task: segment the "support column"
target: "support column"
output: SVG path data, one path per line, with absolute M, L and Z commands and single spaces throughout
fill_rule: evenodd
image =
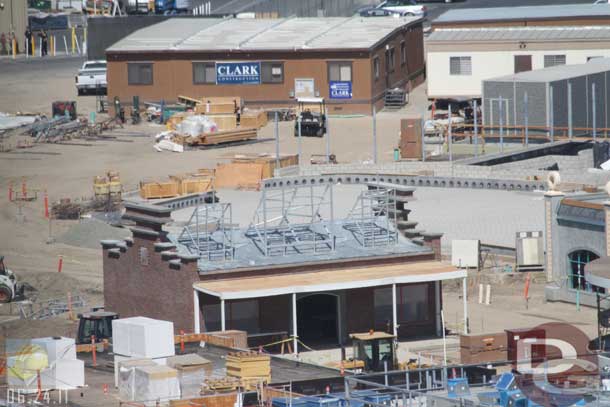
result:
M 463 288 L 463 302 L 464 324 L 464 334 L 468 334 L 469 333 L 468 324 L 469 324 L 468 319 L 468 307 L 467 286 L 467 277 L 464 277 L 462 282 Z
M 226 329 L 225 310 L 225 300 L 223 299 L 221 299 L 220 307 L 221 315 L 221 331 L 225 331 Z
M 442 310 L 441 299 L 441 281 L 435 281 L 435 305 L 436 327 L 436 333 L 439 338 L 442 334 L 442 323 L 441 318 L 442 320 L 441 314 Z
M 398 340 L 397 311 L 397 291 L 396 284 L 392 284 L 392 302 L 393 324 L 393 334 Z
M 198 291 L 194 288 L 193 295 L 193 307 L 194 329 L 194 333 L 199 334 L 200 332 L 200 313 L 199 296 Z
M 297 328 L 297 302 L 296 293 L 292 293 L 292 305 L 293 339 L 293 351 L 295 356 L 299 355 L 298 354 L 298 346 L 297 335 L 298 337 Z
M 606 255 L 610 257 L 610 201 L 606 201 L 605 203 L 604 201 L 605 217 L 605 225 L 606 236 L 605 234 L 606 242 Z
M 547 277 L 547 282 L 550 282 L 554 280 L 554 261 L 553 257 L 555 252 L 554 247 L 556 242 L 553 236 L 553 230 L 555 230 L 555 215 L 560 202 L 565 195 L 559 191 L 549 191 L 544 194 L 545 204 L 545 254 L 546 252 L 545 266 Z

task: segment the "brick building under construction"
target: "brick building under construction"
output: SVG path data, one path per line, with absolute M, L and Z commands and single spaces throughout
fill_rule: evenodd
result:
M 226 203 L 199 205 L 180 234 L 167 233 L 163 226 L 171 221 L 171 209 L 149 204 L 127 204 L 124 218 L 133 222 L 133 237 L 125 241 L 103 240 L 104 292 L 106 309 L 126 317 L 140 315 L 173 321 L 177 330 L 202 332 L 237 329 L 260 335 L 271 332 L 284 332 L 307 343 L 345 343 L 350 333 L 372 329 L 392 332 L 401 339 L 416 337 L 441 335 L 442 281 L 466 278 L 466 272 L 440 262 L 440 234 L 419 232 L 408 218 L 409 210 L 403 207 L 412 197 L 413 188 L 398 185 L 390 189 L 377 184 L 362 191 L 349 214 L 343 219 L 334 219 L 332 197 L 336 184 L 379 182 L 375 176 L 333 176 L 306 180 L 267 180 L 263 182 L 261 200 L 249 226 L 239 230 L 232 228 L 231 205 Z

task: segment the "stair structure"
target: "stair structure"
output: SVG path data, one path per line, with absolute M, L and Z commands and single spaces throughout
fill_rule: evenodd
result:
M 408 93 L 404 89 L 398 88 L 393 89 L 386 89 L 384 97 L 384 105 L 385 109 L 392 110 L 397 110 L 403 107 L 408 101 Z

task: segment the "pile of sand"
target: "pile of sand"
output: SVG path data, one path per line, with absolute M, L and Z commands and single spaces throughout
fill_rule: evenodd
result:
M 106 239 L 115 239 L 119 240 L 131 236 L 131 233 L 128 229 L 110 226 L 109 224 L 93 219 L 83 219 L 69 228 L 66 232 L 56 238 L 56 242 L 78 247 L 97 249 L 101 248 L 100 241 Z

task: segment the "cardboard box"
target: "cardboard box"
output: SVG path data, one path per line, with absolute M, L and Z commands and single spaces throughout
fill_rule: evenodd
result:
M 150 365 L 152 364 L 144 361 L 150 361 L 154 365 L 166 365 L 167 358 L 157 358 L 151 359 L 147 358 L 131 357 L 120 355 L 114 354 L 114 383 L 115 387 L 119 387 L 120 381 L 120 372 L 121 366 L 125 366 L 129 368 L 131 366 L 133 367 L 141 365 Z M 133 362 L 133 365 L 131 365 L 127 362 Z
M 155 406 L 157 401 L 166 402 L 180 398 L 180 388 L 178 378 L 178 374 L 176 370 L 165 366 L 143 366 L 134 368 L 135 382 L 135 386 L 134 399 L 137 401 L 146 405 Z
M 134 317 L 132 318 L 117 319 L 112 321 L 113 337 L 113 351 L 117 354 L 130 357 L 149 358 L 162 358 L 175 355 L 174 332 L 174 327 L 173 322 L 159 320 L 143 317 Z
M 73 338 L 57 337 L 44 337 L 42 338 L 36 338 L 31 340 L 31 345 L 37 345 L 44 349 L 47 352 L 49 364 L 50 365 L 59 360 L 77 360 L 75 341 Z

